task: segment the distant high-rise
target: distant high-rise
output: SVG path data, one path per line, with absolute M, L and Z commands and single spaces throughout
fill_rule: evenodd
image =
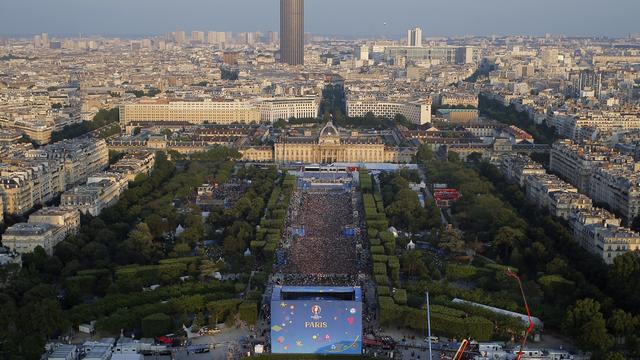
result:
M 422 45 L 422 29 L 419 27 L 415 27 L 415 28 L 408 30 L 408 46 L 417 47 L 421 47 Z
M 193 42 L 200 43 L 204 43 L 205 36 L 203 31 L 192 31 L 191 37 L 191 41 Z
M 280 5 L 280 52 L 281 62 L 291 65 L 300 65 L 304 64 L 304 0 L 281 0 Z

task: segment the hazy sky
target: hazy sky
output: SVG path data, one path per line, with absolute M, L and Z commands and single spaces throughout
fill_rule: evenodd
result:
M 423 27 L 425 36 L 477 34 L 475 35 L 508 34 L 541 35 L 546 34 L 625 36 L 630 33 L 640 32 L 640 0 L 306 0 L 306 31 L 315 34 L 327 34 L 369 36 L 377 35 L 396 36 L 405 33 L 407 28 L 417 25 Z M 138 35 L 161 34 L 177 29 L 191 30 L 250 31 L 279 30 L 279 0 L 0 0 L 0 35 L 25 35 L 43 32 L 54 34 L 79 34 Z

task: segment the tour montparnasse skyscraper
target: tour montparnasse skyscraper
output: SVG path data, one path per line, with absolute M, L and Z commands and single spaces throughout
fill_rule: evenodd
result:
M 291 65 L 304 65 L 304 0 L 280 0 L 280 56 L 281 62 Z

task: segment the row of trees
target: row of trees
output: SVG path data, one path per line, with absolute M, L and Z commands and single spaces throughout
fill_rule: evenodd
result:
M 514 125 L 526 131 L 532 135 L 537 142 L 551 144 L 556 140 L 555 129 L 547 126 L 546 124 L 536 125 L 529 117 L 528 113 L 517 111 L 513 105 L 506 107 L 501 103 L 495 100 L 490 99 L 480 93 L 479 98 L 479 109 L 482 115 L 508 125 Z
M 66 126 L 61 130 L 52 133 L 52 143 L 66 139 L 70 139 L 78 137 L 105 126 L 112 124 L 114 125 L 110 128 L 105 130 L 105 133 L 101 136 L 107 137 L 120 132 L 120 130 L 117 124 L 119 120 L 119 108 L 112 108 L 114 109 L 107 110 L 101 109 L 94 117 L 92 121 L 83 121 L 83 122 Z

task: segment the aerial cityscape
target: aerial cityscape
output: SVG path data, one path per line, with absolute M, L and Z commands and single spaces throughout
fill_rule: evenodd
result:
M 221 0 L 150 1 L 28 0 L 0 5 L 0 360 L 371 359 L 432 360 L 611 360 L 640 359 L 640 48 L 639 3 L 632 1 L 567 0 L 561 1 L 454 0 L 450 2 L 359 0 Z

